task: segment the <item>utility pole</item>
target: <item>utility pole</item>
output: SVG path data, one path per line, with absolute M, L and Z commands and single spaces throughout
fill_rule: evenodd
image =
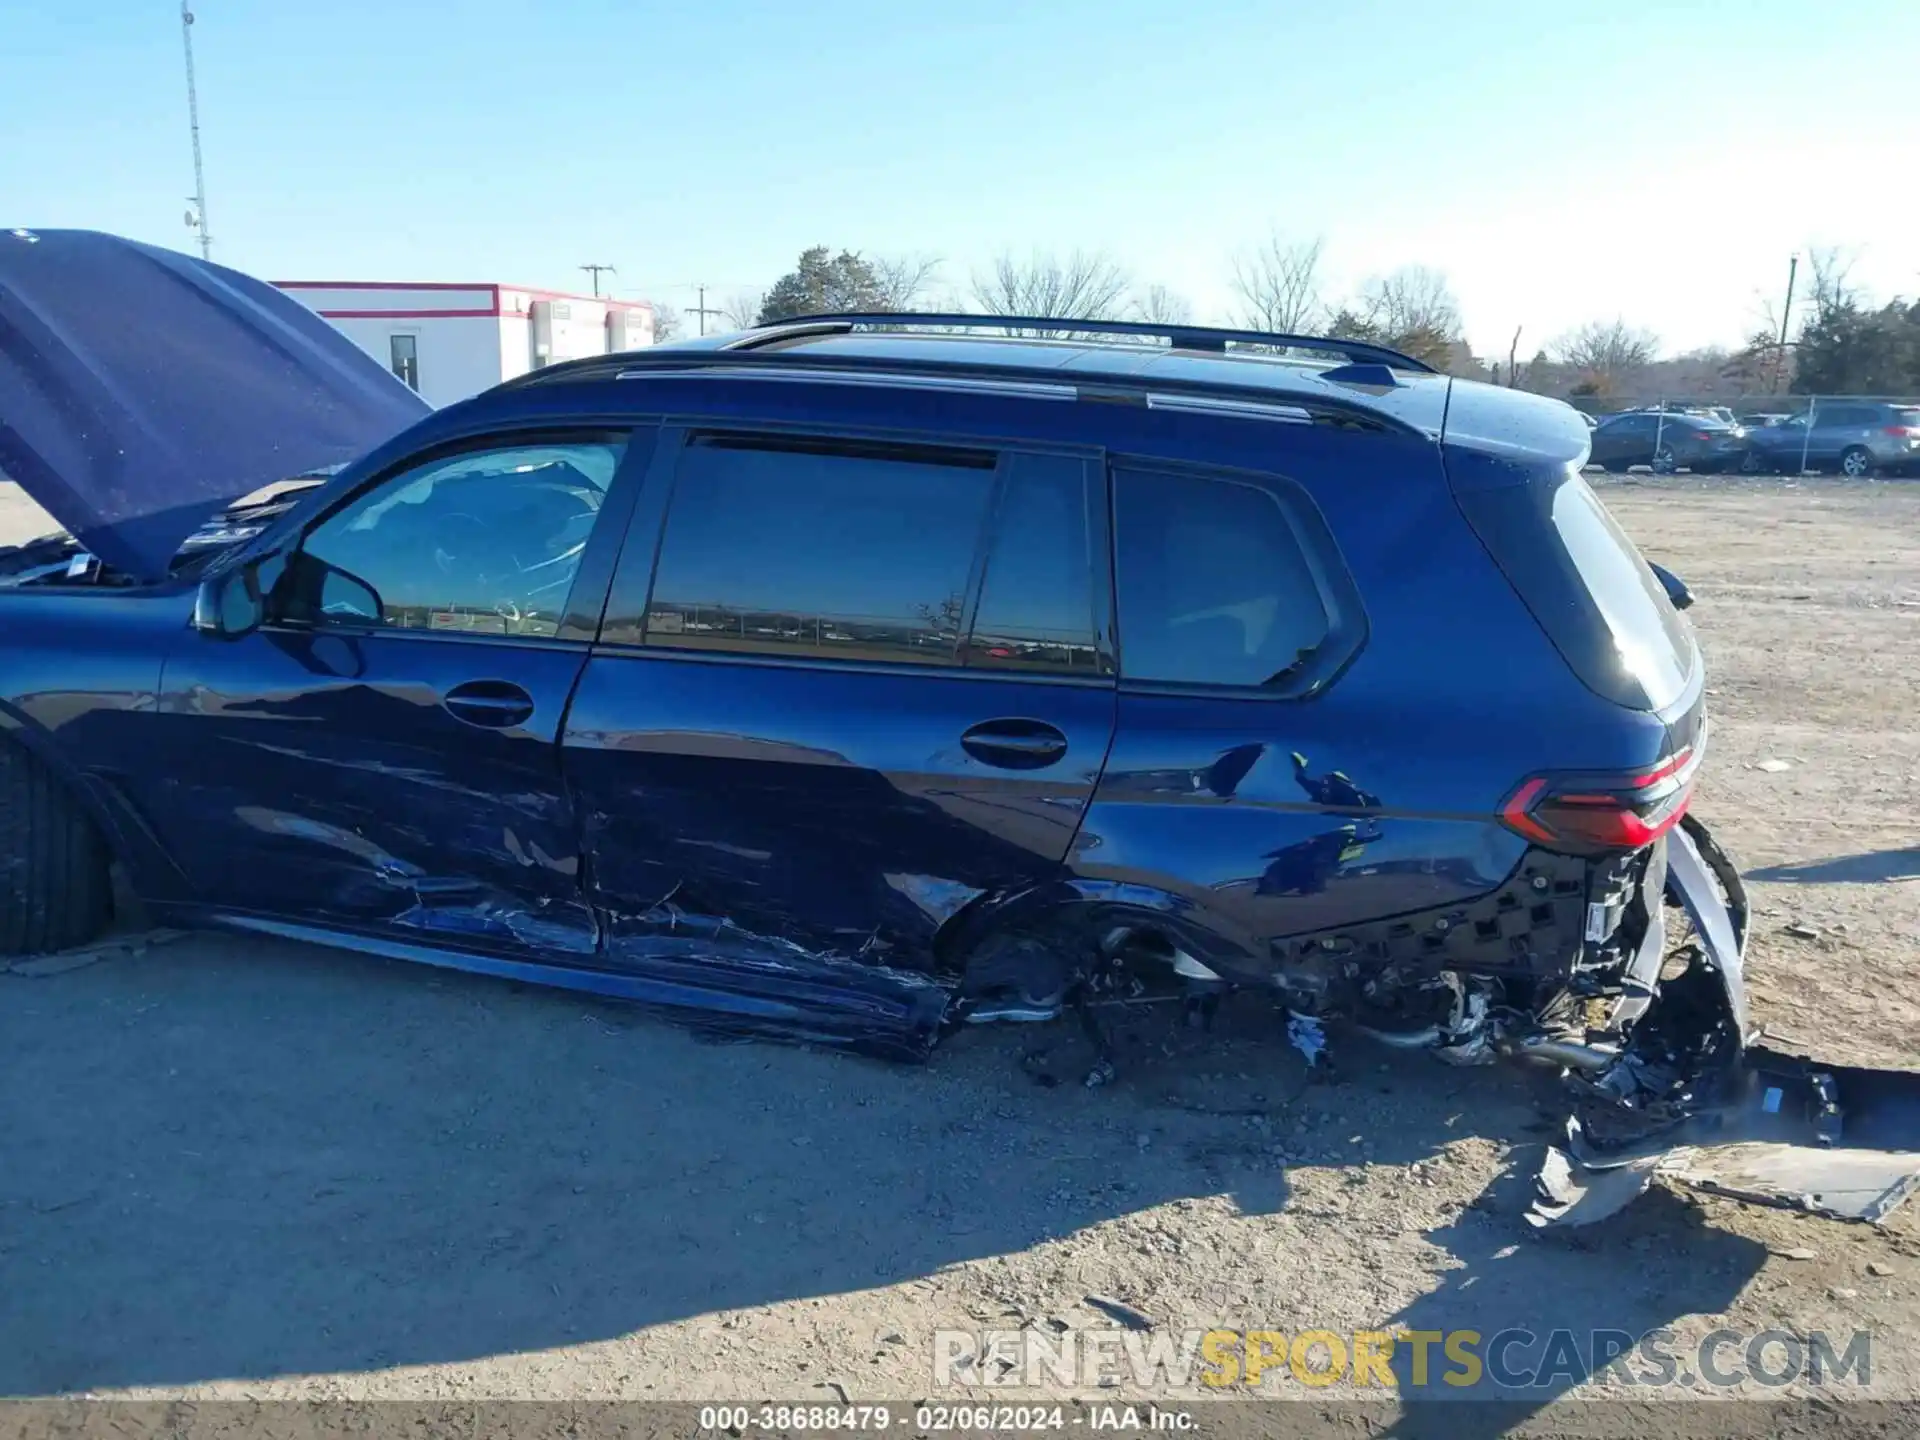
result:
M 1786 346 L 1797 267 L 1797 253 L 1790 257 L 1789 278 L 1781 318 L 1781 325 L 1772 385 L 1770 393 L 1777 393 L 1786 368 Z
M 194 199 L 195 210 L 189 222 L 198 232 L 203 259 L 211 259 L 211 240 L 208 228 L 200 134 L 197 110 L 197 94 L 194 71 L 191 33 L 194 17 L 189 8 L 188 0 L 181 0 L 181 15 L 194 174 L 196 189 Z
M 702 285 L 697 287 L 699 302 L 695 307 L 689 307 L 698 318 L 699 334 L 705 336 L 706 316 L 711 315 L 722 315 L 722 311 L 718 309 L 710 309 L 704 304 L 706 287 Z
M 597 299 L 600 295 L 600 274 L 605 273 L 617 273 L 614 266 L 599 264 L 584 264 L 577 268 L 590 273 L 592 282 L 592 293 Z
M 1508 388 L 1517 388 L 1517 350 L 1523 327 L 1517 327 L 1510 346 L 1509 359 Z

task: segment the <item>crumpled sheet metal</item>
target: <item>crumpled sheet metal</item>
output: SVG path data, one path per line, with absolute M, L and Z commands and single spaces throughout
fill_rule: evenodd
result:
M 1591 1225 L 1620 1211 L 1659 1178 L 1747 1202 L 1799 1210 L 1845 1221 L 1882 1222 L 1920 1187 L 1920 1153 L 1822 1147 L 1769 1142 L 1746 1142 L 1706 1147 L 1683 1146 L 1607 1168 L 1588 1167 L 1560 1147 L 1551 1147 L 1536 1179 L 1536 1198 L 1526 1217 L 1535 1228 Z
M 1619 1166 L 1600 1169 L 1588 1168 L 1559 1147 L 1549 1147 L 1536 1181 L 1536 1197 L 1525 1218 L 1535 1229 L 1553 1226 L 1579 1227 L 1592 1224 L 1616 1214 L 1648 1189 L 1664 1156 L 1645 1157 Z

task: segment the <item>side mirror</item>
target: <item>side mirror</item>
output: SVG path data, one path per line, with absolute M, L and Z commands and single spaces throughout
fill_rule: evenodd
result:
M 1680 578 L 1659 564 L 1649 562 L 1650 567 L 1661 583 L 1671 603 L 1676 610 L 1685 610 L 1691 606 L 1693 599 L 1690 589 Z
M 320 618 L 338 623 L 362 622 L 371 625 L 379 625 L 383 616 L 383 603 L 377 591 L 360 577 L 321 562 L 315 562 L 318 568 L 316 602 Z
M 265 620 L 265 598 L 261 588 L 259 564 L 250 564 L 202 581 L 196 594 L 192 622 L 194 629 L 215 638 L 236 639 L 253 633 Z
M 278 597 L 273 606 L 276 619 L 305 627 L 329 623 L 380 626 L 384 615 L 382 599 L 369 583 L 304 552 L 295 551 L 287 555 L 269 555 L 202 582 L 195 599 L 193 628 L 216 638 L 237 639 L 256 632 L 266 621 L 270 595 Z

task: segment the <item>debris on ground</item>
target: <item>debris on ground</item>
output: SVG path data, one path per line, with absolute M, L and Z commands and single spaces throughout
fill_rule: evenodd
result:
M 1141 1331 L 1152 1330 L 1155 1326 L 1154 1320 L 1138 1309 L 1123 1302 L 1102 1295 L 1090 1294 L 1084 1298 L 1087 1305 L 1132 1330 Z
M 1311 1016 L 1290 1012 L 1287 1027 L 1287 1037 L 1289 1042 L 1305 1059 L 1309 1067 L 1317 1067 L 1326 1051 L 1326 1044 L 1324 1028 L 1319 1020 Z

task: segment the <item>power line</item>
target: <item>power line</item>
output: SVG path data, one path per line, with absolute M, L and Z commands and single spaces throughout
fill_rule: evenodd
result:
M 188 0 L 181 0 L 181 15 L 194 174 L 196 187 L 194 201 L 195 210 L 188 223 L 197 228 L 203 259 L 211 259 L 211 238 L 208 230 L 204 180 L 191 33 L 194 17 L 189 8 Z

